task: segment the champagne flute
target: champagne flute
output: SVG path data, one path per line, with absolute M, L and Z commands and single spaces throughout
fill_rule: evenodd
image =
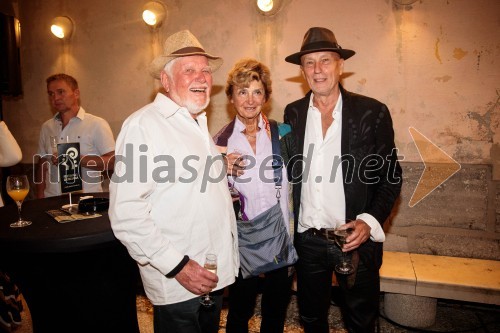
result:
M 354 229 L 350 228 L 346 229 L 342 229 L 336 228 L 334 231 L 334 240 L 341 250 L 342 252 L 342 259 L 341 263 L 340 263 L 335 266 L 335 270 L 337 273 L 346 275 L 354 273 L 354 266 L 348 261 L 347 261 L 345 252 L 342 251 L 343 246 L 346 241 L 346 237 L 352 233 Z
M 229 191 L 233 200 L 234 200 L 238 199 L 240 195 L 238 191 L 234 186 L 234 184 L 236 176 L 233 176 L 233 184 L 229 179 L 228 181 Z M 235 162 L 238 160 L 240 160 L 239 164 L 240 163 L 243 163 L 243 159 L 245 155 L 244 152 L 243 152 L 238 149 L 234 149 L 230 154 L 236 154 L 241 156 Z
M 232 183 L 228 180 L 229 191 L 233 200 L 237 200 L 239 197 L 239 193 L 237 189 L 235 188 L 233 183 Z
M 15 229 L 17 227 L 23 227 L 31 225 L 32 223 L 31 221 L 23 220 L 21 213 L 21 207 L 23 202 L 29 191 L 29 184 L 28 179 L 26 175 L 13 175 L 8 177 L 6 187 L 8 195 L 16 202 L 18 208 L 19 220 L 9 225 Z
M 215 274 L 217 273 L 217 256 L 214 254 L 207 254 L 205 258 L 204 268 Z M 213 297 L 212 298 L 208 292 L 201 297 L 200 302 L 203 306 L 209 307 L 215 304 Z
M 53 161 L 57 161 L 58 152 L 57 147 L 58 141 L 57 136 L 50 136 L 49 141 L 50 139 L 50 143 L 52 154 L 53 156 L 52 161 L 54 164 L 58 164 L 57 163 Z
M 229 154 L 230 155 L 240 155 L 233 163 L 245 169 L 246 163 L 245 159 L 248 158 L 248 154 L 245 152 L 241 150 L 237 149 L 233 149 Z
M 57 148 L 57 136 L 50 136 L 50 143 L 51 149 L 53 154 L 57 154 L 58 153 Z

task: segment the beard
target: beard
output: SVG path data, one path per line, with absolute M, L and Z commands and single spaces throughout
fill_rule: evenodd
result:
M 190 114 L 195 115 L 196 115 L 204 110 L 208 105 L 210 101 L 210 97 L 208 91 L 207 94 L 208 94 L 205 103 L 201 104 L 198 102 L 189 98 L 184 99 L 184 100 L 180 98 L 180 97 L 175 91 L 175 89 L 172 89 L 168 94 L 171 99 L 180 106 L 184 107 L 188 110 Z
M 193 101 L 188 99 L 189 100 L 184 101 L 184 107 L 186 107 L 190 114 L 196 115 L 204 110 L 208 105 L 210 101 L 210 98 L 207 98 L 206 102 L 202 105 Z

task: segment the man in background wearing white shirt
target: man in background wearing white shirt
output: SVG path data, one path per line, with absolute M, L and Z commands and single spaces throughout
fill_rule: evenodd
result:
M 96 192 L 102 192 L 102 172 L 113 168 L 114 149 L 115 143 L 112 131 L 107 121 L 102 118 L 86 112 L 80 105 L 80 91 L 76 79 L 69 75 L 61 73 L 50 76 L 46 79 L 48 96 L 52 107 L 57 113 L 42 125 L 40 133 L 38 153 L 39 160 L 37 165 L 35 177 L 36 193 L 37 198 L 41 198 L 61 195 L 61 186 L 58 171 L 58 163 L 49 137 L 56 137 L 56 143 L 76 142 L 80 143 L 80 162 L 83 191 L 87 193 Z

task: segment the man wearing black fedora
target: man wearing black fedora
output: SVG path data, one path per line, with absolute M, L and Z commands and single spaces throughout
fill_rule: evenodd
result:
M 349 332 L 373 332 L 377 318 L 380 288 L 379 271 L 382 261 L 382 245 L 385 238 L 383 223 L 387 219 L 400 192 L 402 181 L 402 172 L 397 160 L 391 116 L 387 107 L 375 99 L 352 93 L 344 89 L 340 83 L 345 60 L 354 55 L 354 51 L 341 48 L 331 30 L 314 26 L 306 32 L 300 51 L 285 58 L 287 62 L 298 65 L 311 90 L 302 98 L 287 105 L 284 116 L 285 122 L 291 125 L 292 132 L 288 147 L 292 158 L 288 167 L 293 185 L 293 203 L 295 222 L 295 244 L 299 257 L 297 268 L 297 292 L 300 315 L 306 332 L 329 333 L 328 317 L 333 273 L 342 260 L 342 251 L 333 241 L 335 229 L 350 230 L 342 249 L 353 266 L 353 272 L 336 273 L 340 294 L 339 304 L 342 310 L 345 325 Z

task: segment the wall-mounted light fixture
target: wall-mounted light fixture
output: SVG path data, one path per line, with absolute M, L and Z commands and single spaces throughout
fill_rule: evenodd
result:
M 51 31 L 56 37 L 61 39 L 68 40 L 71 36 L 73 32 L 74 28 L 74 26 L 73 22 L 69 17 L 65 16 L 60 16 L 53 19 L 51 27 Z
M 142 17 L 146 24 L 154 28 L 160 27 L 165 19 L 166 15 L 166 11 L 165 6 L 163 3 L 156 1 L 151 1 L 146 3 L 143 10 Z
M 410 10 L 414 7 L 412 6 L 419 0 L 393 0 L 393 8 L 401 10 Z
M 256 0 L 256 5 L 258 10 L 262 15 L 271 16 L 276 14 L 281 8 L 282 4 L 282 0 Z
M 395 3 L 399 5 L 406 6 L 411 5 L 419 0 L 394 0 Z

